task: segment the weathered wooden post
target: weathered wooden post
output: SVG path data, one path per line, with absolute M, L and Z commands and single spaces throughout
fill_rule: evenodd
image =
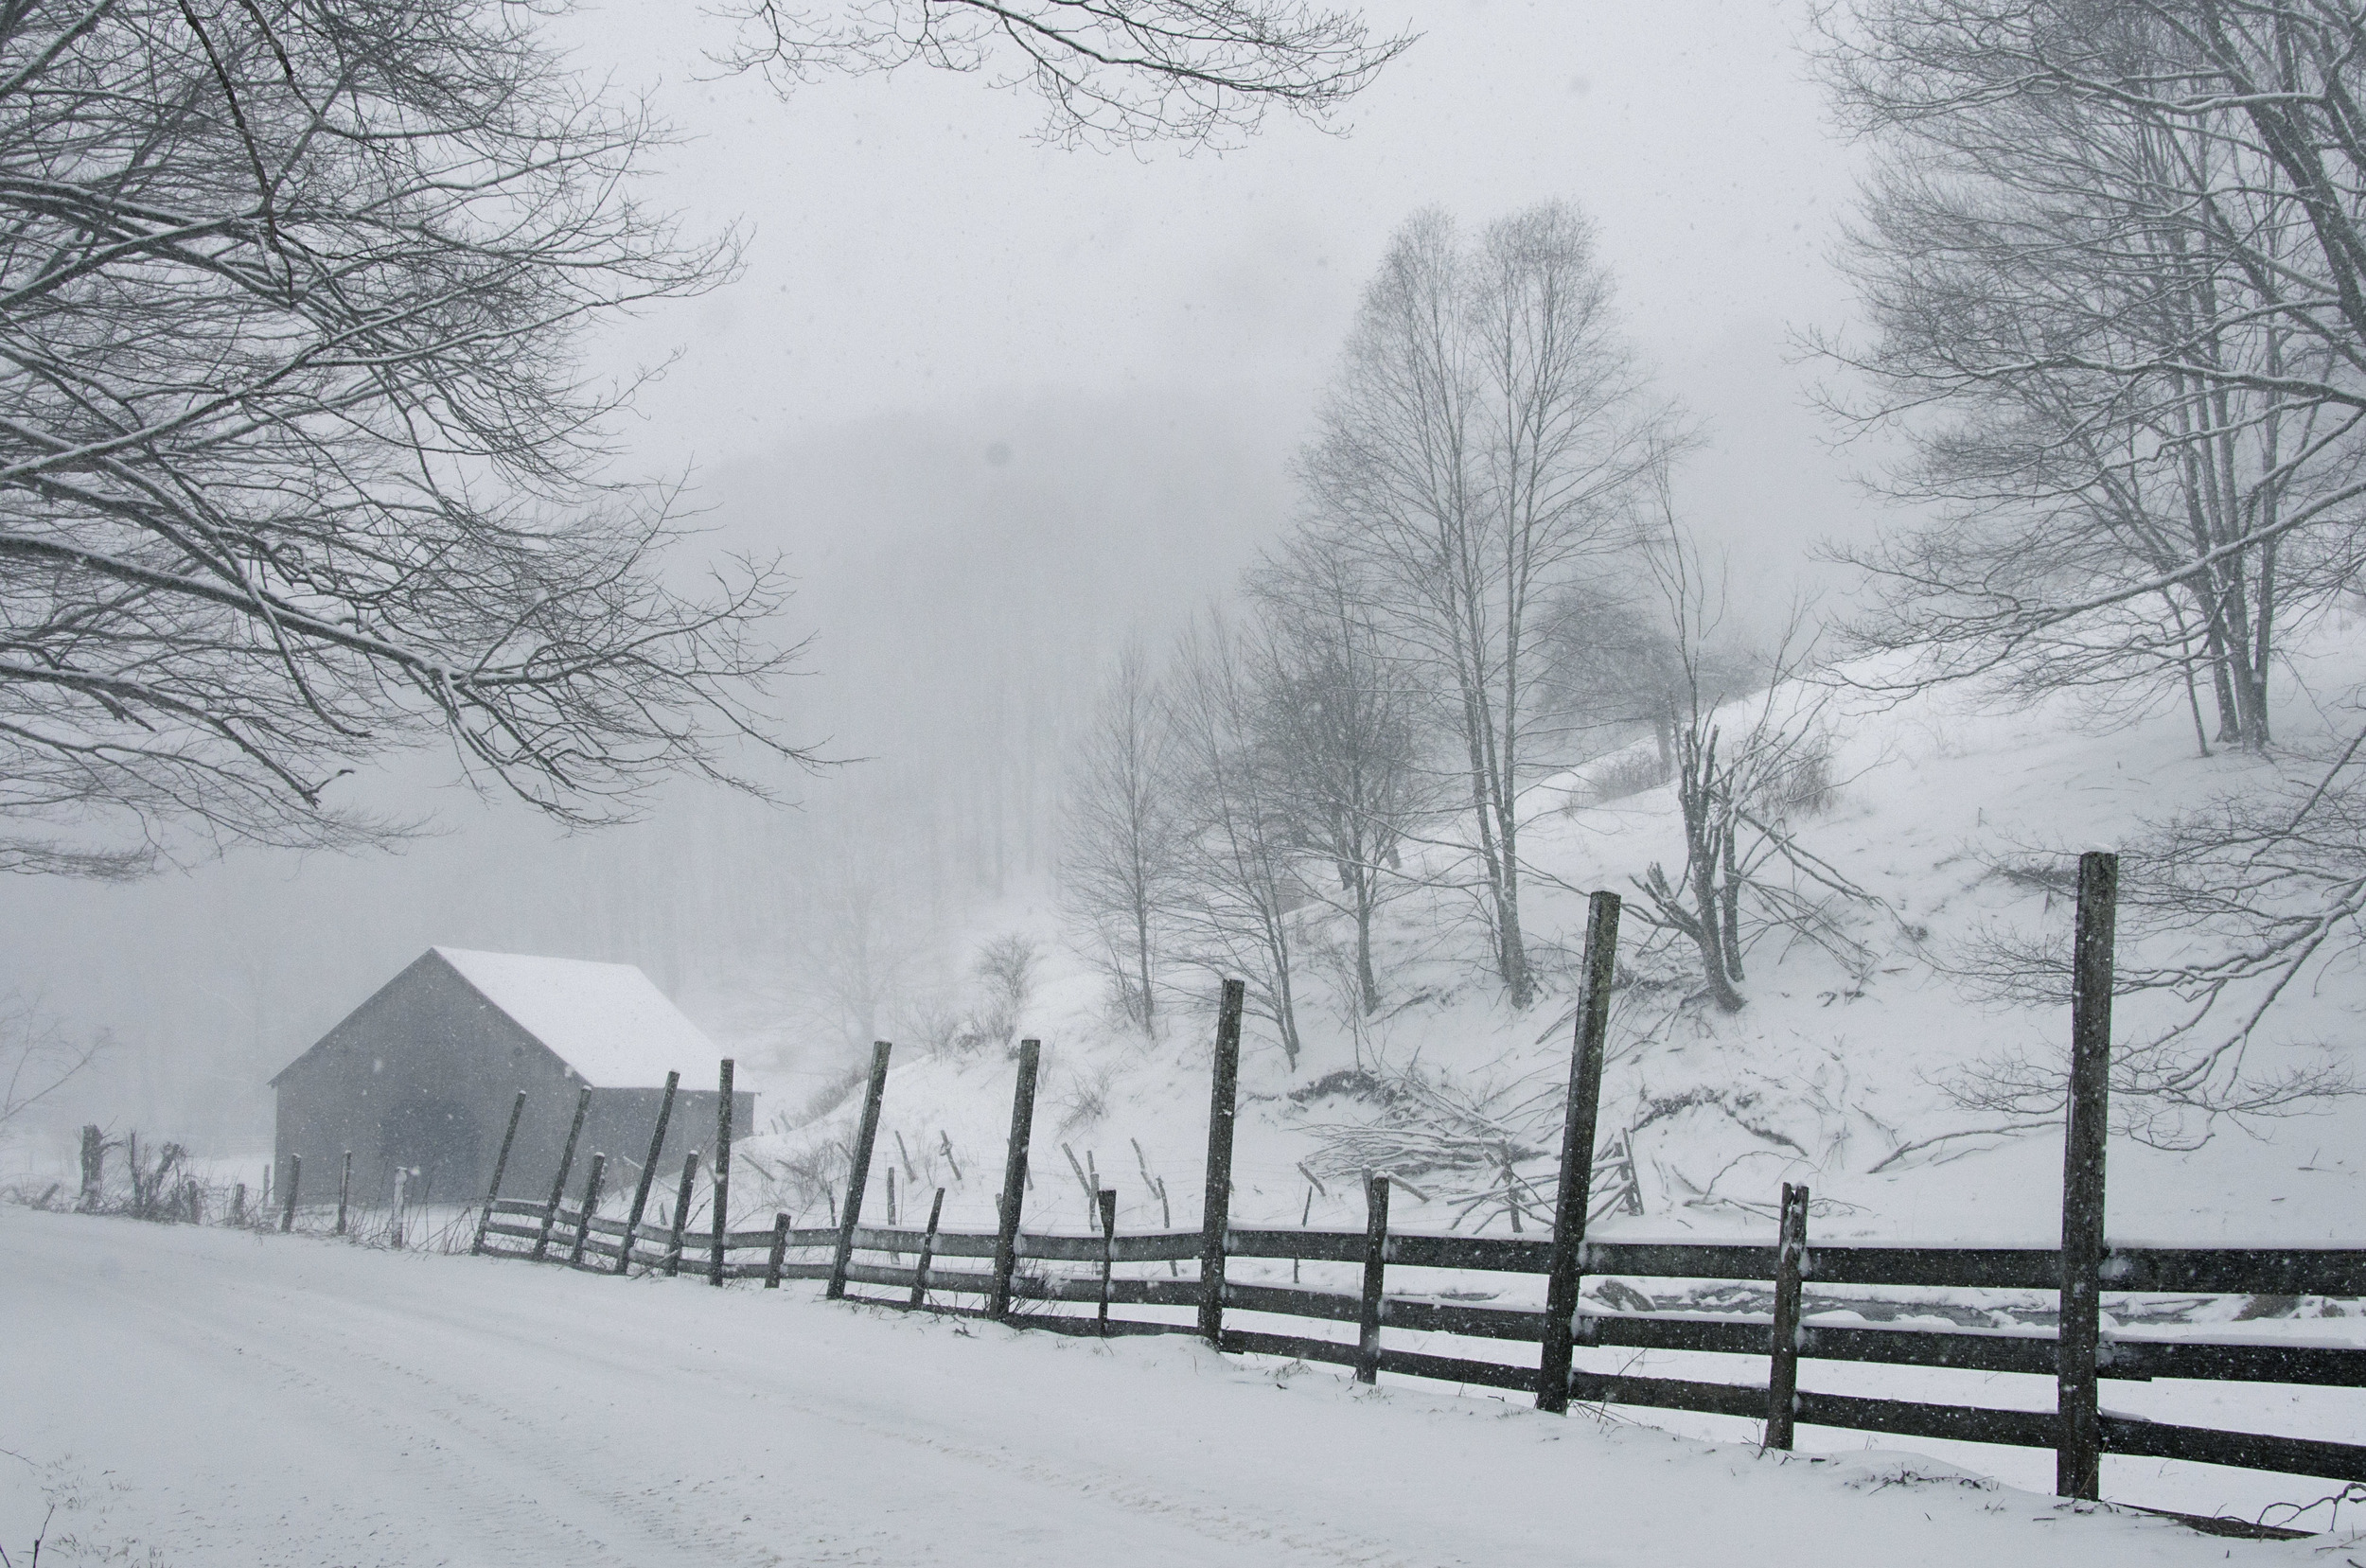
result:
M 1041 1045 L 1037 1039 L 1021 1040 L 1010 1135 L 1006 1150 L 1005 1179 L 998 1208 L 998 1229 L 988 1309 L 990 1316 L 1000 1320 L 1009 1314 L 1031 1142 L 1033 1116 Z
M 408 1168 L 398 1168 L 395 1173 L 395 1199 L 389 1239 L 392 1249 L 400 1250 L 404 1245 L 410 1172 Z
M 1575 1316 L 1579 1306 L 1593 1165 L 1621 902 L 1617 894 L 1597 890 L 1590 899 L 1558 1181 L 1536 1406 L 1551 1413 L 1566 1413 Z
M 1769 1400 L 1764 1446 L 1787 1452 L 1793 1446 L 1800 1329 L 1802 1281 L 1806 1252 L 1806 1233 L 1810 1194 L 1808 1187 L 1783 1183 L 1782 1188 L 1770 1353 Z
M 1387 1246 L 1390 1182 L 1386 1175 L 1366 1173 L 1367 1216 L 1359 1320 L 1359 1342 L 1354 1380 L 1365 1384 L 1375 1384 L 1381 1358 L 1381 1331 L 1385 1307 L 1385 1270 Z
M 471 1248 L 471 1255 L 482 1254 L 488 1227 L 500 1196 L 506 1166 L 526 1100 L 526 1092 L 521 1089 L 515 1096 Z M 343 1199 L 341 1195 L 340 1233 L 343 1228 Z M 345 1155 L 349 1172 L 350 1152 Z
M 1245 983 L 1237 978 L 1223 981 L 1213 1063 L 1203 1219 L 1198 1330 L 1212 1348 L 1221 1349 L 1232 1158 L 1237 1102 L 1240 1031 L 1245 996 Z
M 580 1268 L 601 1193 L 606 1163 L 605 1153 L 595 1152 L 591 1164 L 568 1261 L 570 1267 Z
M 728 1228 L 729 1192 L 733 1136 L 734 1060 L 722 1058 L 719 1067 L 719 1097 L 717 1116 L 717 1155 L 713 1170 L 714 1192 L 710 1283 L 718 1287 L 724 1283 Z
M 79 1149 L 81 1189 L 79 1206 L 84 1212 L 95 1211 L 102 1200 L 103 1190 L 104 1136 L 97 1124 L 86 1124 L 81 1128 Z
M 203 1222 L 203 1193 L 201 1185 L 193 1178 L 186 1183 L 185 1198 L 188 1220 L 191 1224 L 202 1225 Z
M 680 1176 L 677 1202 L 672 1218 L 664 1270 L 670 1278 L 679 1276 L 683 1257 L 685 1227 L 695 1188 L 695 1179 L 701 1153 L 694 1148 L 687 1153 Z
M 2057 1495 L 2092 1501 L 2099 1496 L 2100 1426 L 2097 1382 L 2100 1271 L 2104 1253 L 2109 1066 L 2118 856 L 2092 850 L 2080 857 L 2074 959 L 2072 1044 L 2065 1132 L 2059 1325 L 2057 1330 Z
M 933 1198 L 927 1228 L 917 1260 L 909 1305 L 915 1308 L 925 1307 L 928 1277 L 939 1230 L 945 1189 L 937 1188 Z
M 342 1236 L 346 1234 L 349 1207 L 350 1189 L 353 1154 L 351 1150 L 345 1150 L 343 1156 L 335 1234 Z
M 615 1272 L 620 1275 L 627 1273 L 638 1233 L 651 1191 L 657 1164 L 661 1156 L 680 1080 L 679 1071 L 668 1071 L 658 1117 L 646 1158 L 644 1162 L 627 1219 Z
M 791 1217 L 786 1212 L 776 1212 L 767 1267 L 764 1289 L 777 1290 L 781 1283 Z
M 285 1187 L 284 1203 L 280 1229 L 283 1234 L 291 1232 L 300 1189 L 301 1163 L 300 1155 L 291 1153 L 289 1157 L 289 1176 Z
M 244 1182 L 237 1183 L 234 1189 L 232 1225 L 242 1228 L 246 1224 L 245 1207 L 247 1188 Z
M 864 1104 L 852 1158 L 845 1198 L 839 1212 L 839 1231 L 826 1292 L 826 1299 L 842 1299 L 870 1165 L 873 1157 L 892 1049 L 891 1042 L 875 1040 Z
M 1116 1221 L 1117 1196 L 1115 1189 L 1104 1188 L 1097 1191 L 1097 1207 L 1103 1243 L 1099 1283 L 1098 1322 L 1102 1333 L 1105 1336 L 1108 1329 L 1114 1254 L 1114 1236 Z
M 539 1235 L 531 1255 L 533 1261 L 544 1260 L 555 1223 L 563 1199 L 564 1187 L 592 1100 L 592 1088 L 587 1084 L 581 1087 L 570 1129 L 562 1148 L 562 1152 L 548 1203 L 542 1215 Z

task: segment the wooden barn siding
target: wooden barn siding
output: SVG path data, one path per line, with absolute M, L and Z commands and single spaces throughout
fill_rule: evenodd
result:
M 520 1087 L 529 1093 L 508 1179 L 523 1184 L 536 1173 L 547 1187 L 572 1114 L 574 1091 L 564 1067 L 513 1021 L 485 1001 L 441 960 L 430 955 L 411 966 L 340 1024 L 279 1079 L 276 1148 L 283 1171 L 288 1154 L 301 1154 L 311 1195 L 333 1200 L 332 1178 L 345 1150 L 353 1151 L 356 1202 L 383 1201 L 397 1153 L 386 1146 L 386 1123 L 414 1100 L 447 1101 L 466 1113 L 472 1155 L 465 1172 L 436 1173 L 430 1198 L 440 1203 L 480 1197 L 495 1156 L 510 1101 Z

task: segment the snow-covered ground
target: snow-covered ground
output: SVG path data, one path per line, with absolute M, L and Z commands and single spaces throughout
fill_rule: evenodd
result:
M 2326 1563 L 2359 1555 L 2354 1536 L 2287 1542 L 2226 1542 L 2169 1523 L 1998 1487 L 1924 1457 L 1870 1451 L 1811 1459 L 1409 1388 L 1359 1391 L 1331 1374 L 1243 1365 L 1182 1340 L 1097 1343 L 816 1302 L 809 1292 L 604 1279 L 508 1261 L 373 1251 L 320 1241 L 4 1209 L 0 1224 L 0 1544 L 21 1564 L 47 1516 L 43 1562 L 238 1568 L 827 1563 L 1362 1564 L 1884 1565 Z

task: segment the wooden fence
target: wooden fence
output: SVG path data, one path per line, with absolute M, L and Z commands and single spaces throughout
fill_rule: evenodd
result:
M 478 1247 L 622 1273 L 632 1266 L 725 1278 L 826 1279 L 831 1297 L 989 1316 L 1071 1333 L 1193 1333 L 1225 1350 L 1344 1365 L 1365 1383 L 1386 1373 L 1527 1392 L 1548 1411 L 1579 1402 L 1689 1410 L 1762 1420 L 1768 1445 L 1789 1449 L 1798 1423 L 1914 1437 L 2055 1449 L 2059 1493 L 2094 1499 L 2105 1452 L 2366 1482 L 2366 1445 L 2225 1431 L 2114 1415 L 2102 1409 L 2099 1384 L 2164 1378 L 2366 1388 L 2366 1348 L 2153 1337 L 2103 1329 L 2102 1293 L 2366 1297 L 2366 1248 L 2145 1248 L 2106 1244 L 2102 1223 L 2114 857 L 2092 853 L 2082 858 L 2061 1246 L 2024 1248 L 1815 1243 L 1808 1229 L 1809 1191 L 1786 1184 L 1774 1236 L 1762 1245 L 1589 1241 L 1584 1233 L 1619 900 L 1607 892 L 1592 899 L 1553 1234 L 1535 1240 L 1392 1233 L 1387 1175 L 1369 1176 L 1363 1231 L 1236 1227 L 1228 1215 L 1243 988 L 1227 981 L 1218 1015 L 1203 1224 L 1195 1230 L 1117 1235 L 1110 1192 L 1101 1191 L 1099 1234 L 1048 1235 L 1022 1229 L 1038 1048 L 1022 1042 L 998 1228 L 992 1232 L 940 1231 L 941 1191 L 926 1229 L 863 1225 L 860 1211 L 886 1089 L 889 1046 L 876 1046 L 846 1197 L 831 1227 L 727 1230 L 721 1191 L 704 1235 L 682 1234 L 698 1155 L 686 1162 L 669 1228 L 643 1225 L 649 1172 L 627 1221 L 597 1218 L 598 1161 L 577 1204 L 563 1202 L 573 1138 L 548 1200 L 488 1197 Z M 2057 1381 L 2054 1411 L 2000 1409 L 1800 1390 L 1803 1360 L 2029 1374 Z M 1831 1294 L 1872 1288 L 1924 1293 L 2057 1293 L 2056 1326 L 1938 1327 L 1862 1321 L 1866 1301 Z M 1585 1277 L 1730 1282 L 1766 1299 L 1765 1313 L 1604 1310 L 1581 1296 Z M 1572 1364 L 1580 1348 L 1702 1353 L 1765 1363 L 1765 1382 L 1712 1382 L 1586 1370 Z M 1429 1272 L 1545 1277 L 1544 1310 L 1460 1301 Z M 1231 1259 L 1355 1266 L 1362 1274 L 1353 1292 L 1227 1277 Z M 1464 1355 L 1392 1347 L 1390 1334 L 1446 1334 L 1473 1344 Z M 1304 1321 L 1356 1325 L 1354 1340 L 1323 1337 Z M 719 1164 L 728 1169 L 730 1127 L 718 1127 Z M 1167 1277 L 1119 1270 L 1165 1263 Z

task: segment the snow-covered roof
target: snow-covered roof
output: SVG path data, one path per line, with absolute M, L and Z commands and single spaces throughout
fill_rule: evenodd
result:
M 694 1084 L 719 1058 L 721 1051 L 635 965 L 466 950 L 439 946 L 432 949 L 486 998 L 565 1061 L 589 1084 L 604 1088 L 662 1084 L 667 1071 L 678 1071 Z

